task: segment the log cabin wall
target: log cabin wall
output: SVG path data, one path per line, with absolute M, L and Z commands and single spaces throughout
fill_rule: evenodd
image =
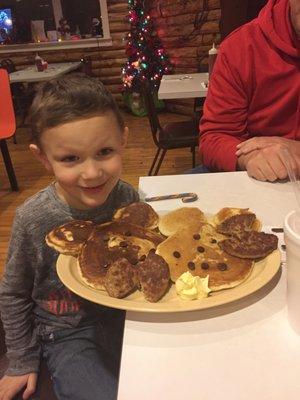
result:
M 221 11 L 220 0 L 153 0 L 151 3 L 150 15 L 154 18 L 157 32 L 174 68 L 173 73 L 183 73 L 204 72 L 208 70 L 208 51 L 211 47 L 213 43 L 220 44 L 220 27 Z M 167 108 L 171 111 L 188 115 L 193 115 L 194 100 L 190 99 L 167 100 Z
M 102 47 L 63 49 L 48 51 L 42 51 L 39 53 L 48 63 L 55 62 L 79 61 L 84 56 L 91 56 L 92 60 L 92 71 L 95 76 L 100 78 L 102 81 L 112 93 L 119 105 L 122 105 L 122 97 L 121 90 L 122 86 L 121 75 L 122 68 L 126 61 L 125 48 L 123 39 L 129 28 L 129 24 L 124 20 L 128 12 L 128 4 L 127 0 L 107 0 L 109 20 L 110 29 L 113 45 L 108 47 Z M 0 54 L 0 59 L 9 58 L 13 60 L 17 69 L 21 69 L 33 64 L 36 51 L 31 52 L 13 53 Z
M 207 69 L 207 52 L 213 42 L 220 43 L 220 37 L 219 24 L 221 13 L 219 0 L 155 0 L 150 2 L 150 14 L 154 20 L 158 34 L 174 66 L 174 73 L 187 73 Z M 50 62 L 79 61 L 84 55 L 91 56 L 93 61 L 92 66 L 94 75 L 100 78 L 113 94 L 118 103 L 122 105 L 122 90 L 121 70 L 126 61 L 124 38 L 130 27 L 126 19 L 128 11 L 128 0 L 107 0 L 110 29 L 113 45 L 109 47 L 87 48 L 47 51 L 40 52 L 44 59 Z M 16 68 L 20 69 L 33 64 L 35 52 L 24 52 L 22 53 L 0 54 L 0 59 L 10 58 L 15 62 Z M 193 100 L 173 100 L 167 102 L 168 110 L 189 115 L 193 112 Z
M 174 73 L 190 73 L 200 71 L 207 71 L 207 53 L 213 42 L 217 44 L 230 32 L 238 26 L 255 17 L 267 0 L 149 0 L 150 14 L 153 19 L 158 34 L 174 67 Z M 128 11 L 128 0 L 107 0 L 110 29 L 113 42 L 112 46 L 108 47 L 46 51 L 42 52 L 43 57 L 49 62 L 78 61 L 85 55 L 91 56 L 93 62 L 92 66 L 94 75 L 100 78 L 112 93 L 119 104 L 123 106 L 122 95 L 122 68 L 126 61 L 125 46 L 124 38 L 130 27 L 126 19 Z M 1 54 L 0 59 L 11 58 L 15 63 L 18 70 L 33 63 L 35 52 L 25 52 L 21 53 Z M 187 99 L 181 100 L 168 100 L 166 104 L 169 111 L 190 115 L 193 113 L 193 100 Z

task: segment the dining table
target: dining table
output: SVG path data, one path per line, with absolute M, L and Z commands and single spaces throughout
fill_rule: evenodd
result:
M 16 82 L 30 83 L 46 81 L 63 75 L 67 73 L 78 69 L 82 64 L 79 60 L 78 62 L 51 63 L 49 63 L 47 68 L 42 71 L 38 71 L 35 65 L 29 66 L 26 68 L 13 72 L 9 74 L 10 83 L 18 83 Z
M 188 399 L 193 400 L 209 399 L 220 400 L 300 400 L 300 336 L 293 331 L 288 322 L 286 304 L 286 266 L 283 230 L 284 217 L 297 206 L 290 182 L 281 182 L 271 183 L 258 181 L 249 177 L 246 172 L 218 173 L 141 177 L 139 181 L 139 191 L 141 199 L 184 192 L 191 192 L 196 194 L 198 198 L 195 202 L 183 203 L 179 198 L 150 202 L 151 206 L 161 215 L 180 207 L 198 207 L 207 215 L 213 215 L 224 207 L 249 208 L 262 223 L 262 230 L 270 233 L 275 231 L 279 239 L 279 247 L 281 258 L 273 276 L 265 282 L 257 280 L 258 286 L 250 293 L 219 305 L 191 311 L 156 312 L 127 310 L 125 324 L 119 381 L 118 400 Z
M 167 99 L 190 98 L 205 98 L 207 93 L 208 85 L 208 73 L 186 73 L 188 74 L 183 74 L 163 75 L 160 84 L 158 92 L 158 99 Z

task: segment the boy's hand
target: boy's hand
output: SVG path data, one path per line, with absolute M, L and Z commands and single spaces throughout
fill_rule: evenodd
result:
M 36 373 L 29 373 L 29 374 L 17 376 L 9 376 L 5 375 L 0 381 L 0 400 L 12 400 L 16 394 L 22 390 L 25 386 L 25 389 L 23 395 L 23 400 L 27 400 L 34 393 L 36 389 L 37 378 L 38 374 Z

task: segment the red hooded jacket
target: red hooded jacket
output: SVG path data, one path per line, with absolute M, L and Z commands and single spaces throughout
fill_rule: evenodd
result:
M 237 158 L 235 154 L 237 144 L 252 137 L 261 136 L 279 136 L 296 140 L 300 140 L 300 42 L 291 26 L 289 0 L 269 0 L 257 18 L 234 31 L 221 44 L 209 85 L 209 89 L 204 107 L 204 113 L 200 125 L 200 149 L 203 159 L 203 164 L 212 170 L 223 171 L 236 171 Z

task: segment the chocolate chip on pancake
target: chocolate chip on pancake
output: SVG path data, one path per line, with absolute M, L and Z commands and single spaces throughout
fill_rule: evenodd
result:
M 230 238 L 224 240 L 219 243 L 220 248 L 230 255 L 240 258 L 247 259 L 257 259 L 265 257 L 277 248 L 278 244 L 278 239 L 276 235 L 253 231 L 247 231 L 238 236 L 234 236 Z
M 125 207 L 118 209 L 115 213 L 113 219 L 116 220 L 121 220 L 124 222 L 133 224 L 144 227 L 148 229 L 154 229 L 158 226 L 159 216 L 150 205 L 144 202 L 135 202 L 130 204 Z
M 170 285 L 170 273 L 168 265 L 163 258 L 156 254 L 152 252 L 150 252 L 144 261 L 139 263 L 137 270 L 138 277 L 141 289 L 146 299 L 151 302 L 156 302 L 164 296 Z
M 138 282 L 137 271 L 135 267 L 133 267 L 129 261 L 123 258 L 112 263 L 107 272 L 104 281 L 104 285 L 106 290 L 111 297 L 122 298 L 128 295 L 134 291 L 138 288 Z
M 234 215 L 226 219 L 220 224 L 217 227 L 217 231 L 220 233 L 227 235 L 238 235 L 245 231 L 249 231 L 251 228 L 253 224 L 256 219 L 256 215 L 253 213 L 242 213 L 244 214 L 240 214 Z
M 63 254 L 69 255 L 76 256 L 78 255 L 84 243 L 87 239 L 93 230 L 95 226 L 93 222 L 89 221 L 77 220 L 73 220 L 57 227 L 47 234 L 45 239 L 48 246 L 53 248 Z
M 209 273 L 209 288 L 213 291 L 234 287 L 242 282 L 248 277 L 252 270 L 254 264 L 251 260 L 234 257 L 221 250 L 217 243 L 211 243 L 211 237 L 217 237 L 219 242 L 226 237 L 216 232 L 213 226 L 206 224 L 209 226 L 203 225 L 199 233 L 202 239 L 198 240 L 193 240 L 193 233 L 188 229 L 184 229 L 169 237 L 157 247 L 156 253 L 162 256 L 169 265 L 171 281 L 175 282 L 184 272 L 189 271 L 195 276 L 199 276 L 204 279 Z M 180 253 L 181 257 L 179 258 L 174 257 L 175 248 Z

